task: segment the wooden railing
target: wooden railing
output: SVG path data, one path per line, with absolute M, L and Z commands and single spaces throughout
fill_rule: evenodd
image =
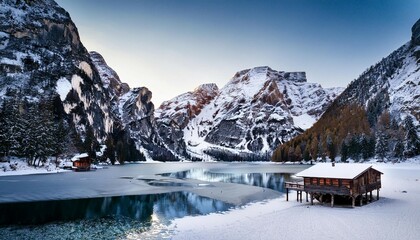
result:
M 308 185 L 304 187 L 304 190 L 308 192 L 321 193 L 327 194 L 346 195 L 350 195 L 350 189 L 344 186 L 339 187 L 335 186 L 329 186 L 323 185 L 325 186 L 315 185 Z
M 286 189 L 295 190 L 303 191 L 304 190 L 304 186 L 303 182 L 285 182 L 285 187 Z

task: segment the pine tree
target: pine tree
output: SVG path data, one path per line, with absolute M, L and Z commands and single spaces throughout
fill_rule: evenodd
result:
M 84 143 L 84 147 L 86 152 L 88 153 L 91 158 L 96 159 L 96 151 L 99 146 L 99 144 L 94 134 L 93 128 L 89 125 L 86 128 L 86 135 Z
M 115 155 L 115 147 L 112 138 L 109 136 L 108 136 L 105 142 L 106 148 L 104 152 L 104 155 L 105 159 L 109 159 L 110 161 L 113 166 L 116 160 Z
M 360 154 L 361 152 L 360 147 L 359 136 L 357 135 L 353 135 L 350 140 L 349 145 L 348 151 L 349 155 L 349 157 L 356 161 L 359 161 L 360 159 Z
M 311 145 L 307 144 L 305 149 L 303 153 L 303 156 L 302 156 L 305 161 L 308 161 L 312 159 L 310 155 L 310 146 Z
M 326 141 L 329 158 L 332 160 L 330 161 L 335 161 L 335 160 L 337 153 L 336 147 L 334 142 L 332 138 L 329 133 L 329 135 L 327 137 Z
M 396 143 L 394 150 L 394 157 L 398 159 L 399 160 L 401 160 L 403 158 L 404 154 L 404 144 L 400 141 Z
M 341 147 L 341 161 L 346 161 L 348 158 L 348 146 L 346 142 L 347 141 L 343 141 Z
M 5 158 L 7 157 L 9 148 L 10 148 L 10 144 L 9 142 L 8 135 L 10 128 L 8 125 L 7 117 L 6 112 L 6 102 L 5 100 L 2 104 L 2 106 L 0 108 L 0 159 Z
M 317 138 L 315 137 L 316 138 L 312 141 L 311 148 L 311 154 L 312 158 L 316 161 L 318 158 L 318 147 L 319 143 Z
M 367 160 L 369 157 L 369 144 L 367 136 L 363 134 L 360 138 L 360 150 L 363 160 Z
M 301 161 L 302 159 L 302 153 L 301 149 L 299 145 L 297 145 L 294 152 L 295 161 Z
M 388 146 L 388 142 L 384 133 L 379 133 L 377 138 L 376 145 L 376 154 L 379 159 L 384 160 L 387 155 L 387 154 L 389 150 Z
M 404 155 L 407 157 L 411 157 L 416 156 L 420 154 L 420 140 L 417 134 L 417 131 L 413 123 L 413 119 L 411 116 L 407 116 L 404 121 L 404 128 L 406 132 L 405 137 L 405 148 Z

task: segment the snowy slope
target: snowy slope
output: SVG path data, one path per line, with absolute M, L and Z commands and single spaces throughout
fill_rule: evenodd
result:
M 408 43 L 404 48 L 409 48 L 403 61 L 403 65 L 389 80 L 389 88 L 388 90 L 390 102 L 390 112 L 396 114 L 400 113 L 400 118 L 403 119 L 408 114 L 415 116 L 416 124 L 418 127 L 420 118 L 420 63 L 419 65 L 420 59 L 415 57 L 416 52 L 420 52 L 420 46 L 415 46 L 410 49 Z

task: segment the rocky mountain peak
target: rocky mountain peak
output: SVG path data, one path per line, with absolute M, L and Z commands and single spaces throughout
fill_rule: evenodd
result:
M 412 35 L 411 40 L 414 44 L 419 45 L 420 45 L 420 18 L 413 26 L 411 30 L 412 30 Z
M 217 94 L 219 90 L 218 86 L 214 83 L 210 83 L 206 84 L 202 84 L 197 87 L 194 91 L 194 93 L 198 94 L 203 93 L 207 93 L 205 94 L 212 95 Z
M 89 52 L 92 62 L 95 66 L 98 71 L 99 74 L 103 84 L 104 88 L 106 88 L 111 91 L 110 92 L 112 96 L 110 97 L 120 97 L 130 91 L 130 86 L 126 83 L 121 82 L 121 81 L 118 75 L 113 69 L 108 66 L 105 60 L 102 55 L 94 51 L 90 51 L 92 52 Z

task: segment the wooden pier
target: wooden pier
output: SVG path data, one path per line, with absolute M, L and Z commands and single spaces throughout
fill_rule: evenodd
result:
M 306 200 L 308 203 L 308 192 L 306 192 L 304 189 L 304 183 L 302 182 L 285 182 L 286 194 L 286 201 L 290 200 L 289 199 L 289 190 L 295 190 L 297 194 L 297 201 L 300 202 L 298 201 L 302 202 L 302 192 L 303 194 L 304 190 L 306 194 Z

